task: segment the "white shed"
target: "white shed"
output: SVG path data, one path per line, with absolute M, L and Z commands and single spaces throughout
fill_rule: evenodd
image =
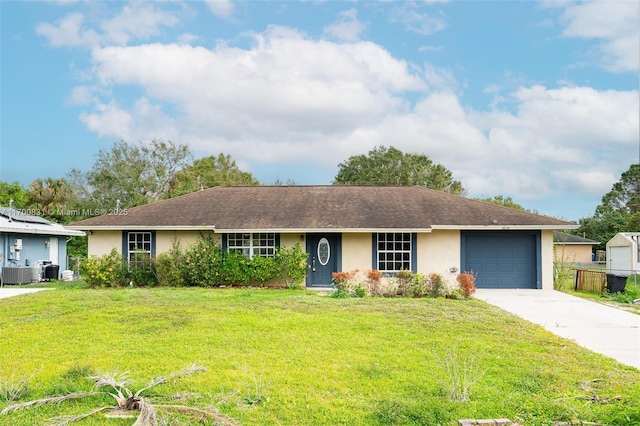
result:
M 606 245 L 606 264 L 607 272 L 615 274 L 628 275 L 636 273 L 640 273 L 640 246 L 639 242 L 640 238 L 640 232 L 623 232 L 615 235 Z

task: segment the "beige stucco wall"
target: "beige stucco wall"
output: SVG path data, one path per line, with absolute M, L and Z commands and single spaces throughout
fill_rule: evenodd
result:
M 175 238 L 180 242 L 180 246 L 184 250 L 191 244 L 195 243 L 200 235 L 207 235 L 208 233 L 202 233 L 199 231 L 156 231 L 156 255 L 171 250 Z M 221 243 L 221 234 L 212 234 L 215 241 L 219 244 Z
M 114 247 L 118 253 L 122 253 L 122 231 L 93 231 L 88 238 L 88 252 L 89 256 L 98 256 L 110 253 Z M 187 248 L 189 244 L 193 244 L 202 233 L 199 231 L 156 231 L 156 254 L 158 254 L 169 251 L 172 247 L 174 239 L 177 239 L 183 249 Z M 300 233 L 294 234 L 281 234 L 281 245 L 287 247 L 293 247 L 296 243 L 300 243 L 303 249 L 305 245 Z M 214 240 L 221 245 L 221 234 L 213 234 Z
M 283 247 L 290 248 L 294 247 L 297 242 L 304 252 L 306 246 L 305 239 L 305 235 L 300 233 L 286 234 L 282 233 L 284 234 L 280 234 L 280 245 Z
M 107 231 L 93 231 L 88 236 L 88 256 L 99 256 L 109 254 L 114 248 L 118 253 L 122 253 L 122 231 L 114 230 Z
M 461 254 L 460 230 L 435 230 L 430 233 L 417 234 L 417 272 L 427 275 L 433 273 L 439 274 L 451 285 L 455 285 L 456 278 L 461 262 Z M 451 272 L 451 268 L 456 268 L 456 272 Z
M 346 233 L 342 235 L 342 271 L 352 271 L 357 269 L 362 271 L 371 269 L 372 263 L 372 234 L 368 233 Z
M 417 272 L 425 274 L 438 273 L 449 281 L 455 281 L 456 273 L 449 272 L 452 267 L 459 268 L 460 262 L 460 232 L 456 230 L 436 230 L 430 233 L 421 233 L 417 235 Z M 345 233 L 342 237 L 342 271 L 351 271 L 356 269 L 364 271 L 372 268 L 372 233 Z
M 449 284 L 455 285 L 455 281 L 458 271 L 452 273 L 450 268 L 460 268 L 461 261 L 460 230 L 435 230 L 430 233 L 422 233 L 417 235 L 417 272 L 425 274 L 436 273 L 441 274 Z M 342 271 L 351 271 L 357 269 L 363 271 L 371 269 L 372 259 L 372 233 L 344 233 L 342 237 Z M 93 231 L 88 240 L 88 247 L 89 255 L 100 255 L 107 254 L 114 248 L 120 253 L 122 249 L 122 231 Z M 549 230 L 543 230 L 541 234 L 542 289 L 553 289 L 553 267 L 554 255 L 553 232 Z M 156 254 L 171 250 L 173 238 L 179 239 L 183 248 L 197 239 L 200 234 L 198 231 L 157 231 L 156 236 Z M 298 243 L 305 249 L 305 241 L 300 233 L 287 234 L 283 233 L 280 237 L 282 246 L 291 247 Z M 214 234 L 214 238 L 220 243 L 221 234 Z
M 554 286 L 554 276 L 553 269 L 554 253 L 553 230 L 541 230 L 541 268 L 542 290 L 553 290 Z
M 578 262 L 583 263 L 592 262 L 592 244 L 562 244 L 556 243 L 555 246 L 554 261 L 569 264 Z

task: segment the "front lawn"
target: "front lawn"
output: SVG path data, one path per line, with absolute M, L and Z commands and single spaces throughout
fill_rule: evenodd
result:
M 551 425 L 554 420 L 581 420 L 613 425 L 640 425 L 640 372 L 587 350 L 478 300 L 417 299 L 333 299 L 313 292 L 286 290 L 175 288 L 113 290 L 61 289 L 0 300 L 0 391 L 18 383 L 18 378 L 29 379 L 29 391 L 20 401 L 92 388 L 85 375 L 128 370 L 135 386 L 141 387 L 151 378 L 187 367 L 195 362 L 208 368 L 207 372 L 154 388 L 159 393 L 183 392 L 182 403 L 204 408 L 214 406 L 238 423 L 248 425 L 336 425 L 377 424 L 454 425 L 460 418 L 509 418 L 528 425 Z M 52 416 L 81 413 L 110 403 L 109 398 L 98 397 L 23 410 L 0 417 L 0 425 L 40 425 Z M 131 425 L 134 419 L 107 419 L 100 414 L 77 424 L 90 425 Z M 453 369 L 465 367 L 469 377 L 455 388 Z M 467 400 L 462 400 L 465 388 L 469 391 Z M 0 410 L 9 404 L 0 399 Z

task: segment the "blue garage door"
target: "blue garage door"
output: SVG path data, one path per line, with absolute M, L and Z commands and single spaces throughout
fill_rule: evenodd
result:
M 539 244 L 540 236 L 539 232 L 525 232 L 504 231 L 500 232 L 467 232 L 462 234 L 462 265 L 464 271 L 473 271 L 476 275 L 476 287 L 481 288 L 539 288 L 538 282 L 539 270 Z

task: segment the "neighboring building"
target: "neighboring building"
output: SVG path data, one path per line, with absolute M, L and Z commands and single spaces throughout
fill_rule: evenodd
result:
M 66 244 L 69 237 L 86 235 L 83 232 L 69 229 L 37 216 L 23 214 L 22 210 L 0 206 L 0 268 L 2 268 L 2 280 L 4 284 L 20 284 L 38 281 L 40 272 L 45 264 L 57 265 L 59 273 L 67 268 Z
M 570 263 L 589 263 L 593 262 L 593 246 L 600 244 L 599 242 L 578 236 L 558 231 L 554 231 L 555 261 L 569 264 Z
M 640 272 L 640 232 L 623 232 L 617 234 L 610 240 L 606 243 L 606 270 L 610 273 L 622 275 L 630 275 Z
M 69 228 L 88 232 L 89 255 L 103 255 L 115 248 L 126 257 L 141 251 L 152 255 L 170 250 L 174 238 L 184 244 L 194 242 L 201 233 L 213 233 L 225 250 L 242 250 L 249 256 L 271 256 L 279 245 L 290 247 L 299 242 L 308 254 L 307 287 L 331 285 L 331 272 L 374 269 L 390 274 L 407 269 L 423 274 L 440 273 L 451 283 L 459 271 L 474 271 L 478 288 L 553 288 L 553 230 L 578 228 L 576 224 L 420 187 L 396 186 L 252 186 L 248 187 L 217 187 L 115 213 L 73 223 Z

